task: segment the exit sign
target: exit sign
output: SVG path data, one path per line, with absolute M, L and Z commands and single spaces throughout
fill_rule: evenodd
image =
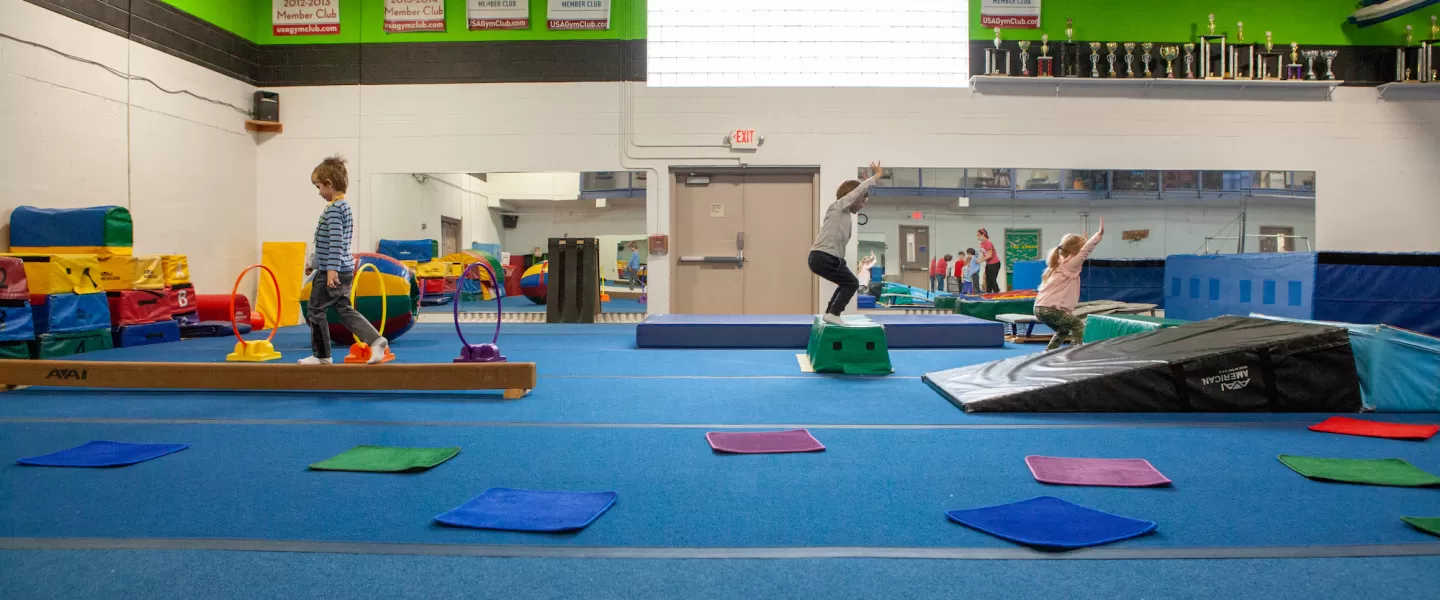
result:
M 731 132 L 730 137 L 730 146 L 734 149 L 757 149 L 760 142 L 760 137 L 756 134 L 755 130 L 747 129 L 738 129 Z

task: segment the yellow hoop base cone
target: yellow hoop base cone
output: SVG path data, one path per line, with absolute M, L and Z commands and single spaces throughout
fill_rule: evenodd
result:
M 372 348 L 368 345 L 361 342 L 356 342 L 350 346 L 349 353 L 343 362 L 347 364 L 362 364 L 367 363 L 372 355 Z M 380 364 L 388 363 L 396 359 L 390 349 L 386 348 L 385 354 Z
M 235 351 L 226 356 L 226 360 L 233 362 L 266 362 L 282 358 L 281 352 L 276 351 L 272 343 L 266 340 L 236 342 Z

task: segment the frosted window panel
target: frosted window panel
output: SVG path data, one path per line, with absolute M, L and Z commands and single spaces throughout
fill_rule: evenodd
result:
M 650 15 L 649 56 L 650 85 L 823 86 L 889 86 L 950 87 L 966 85 L 968 59 L 968 14 L 966 4 L 952 0 L 895 0 L 878 5 L 871 0 L 829 0 L 822 5 L 809 0 L 734 0 L 721 4 L 691 0 L 653 0 L 647 4 Z M 720 73 L 722 77 L 667 77 L 663 75 L 684 73 L 678 63 L 655 59 L 669 56 L 707 59 L 693 65 L 699 71 L 687 74 Z

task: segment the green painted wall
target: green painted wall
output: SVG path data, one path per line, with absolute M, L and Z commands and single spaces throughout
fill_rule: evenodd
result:
M 252 41 L 262 44 L 332 44 L 355 43 L 514 41 L 547 40 L 644 39 L 646 28 L 644 0 L 611 0 L 611 29 L 603 31 L 551 31 L 546 28 L 546 0 L 530 0 L 531 29 L 525 30 L 487 31 L 468 31 L 464 0 L 446 0 L 447 31 L 440 33 L 385 33 L 383 29 L 384 8 L 382 0 L 340 0 L 341 34 L 329 36 L 272 36 L 271 29 L 271 0 L 247 0 L 254 11 L 257 26 Z M 230 0 L 213 0 L 223 3 Z
M 1440 8 L 1434 7 L 1363 29 L 1347 24 L 1346 19 L 1357 8 L 1358 0 L 1042 0 L 1042 30 L 1021 29 L 1004 30 L 1002 38 L 1039 40 L 1042 33 L 1049 33 L 1051 40 L 1063 40 L 1066 18 L 1075 19 L 1075 39 L 1089 41 L 1137 41 L 1174 42 L 1195 41 L 1197 36 L 1208 32 L 1208 14 L 1216 14 L 1217 31 L 1234 35 L 1236 21 L 1244 22 L 1246 40 L 1263 44 L 1265 31 L 1272 30 L 1277 47 L 1295 41 L 1302 45 L 1397 45 L 1402 43 L 1405 24 L 1414 25 L 1416 40 L 1428 38 L 1430 15 L 1440 14 Z M 991 40 L 994 31 L 980 26 L 980 0 L 970 0 L 971 40 Z
M 230 32 L 252 41 L 256 40 L 256 34 L 259 29 L 256 8 L 258 0 L 162 0 L 163 2 Z M 265 20 L 268 25 L 268 12 Z M 270 5 L 268 0 L 264 4 Z

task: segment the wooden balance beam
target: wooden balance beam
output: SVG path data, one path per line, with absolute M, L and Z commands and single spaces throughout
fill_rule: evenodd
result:
M 536 364 L 519 362 L 359 365 L 336 365 L 304 366 L 296 364 L 236 363 L 179 363 L 40 360 L 0 360 L 0 384 L 13 388 L 19 386 L 54 386 L 100 388 L 224 390 L 304 390 L 309 391 L 360 390 L 372 391 L 391 390 L 503 390 L 506 399 L 520 398 L 536 386 Z

